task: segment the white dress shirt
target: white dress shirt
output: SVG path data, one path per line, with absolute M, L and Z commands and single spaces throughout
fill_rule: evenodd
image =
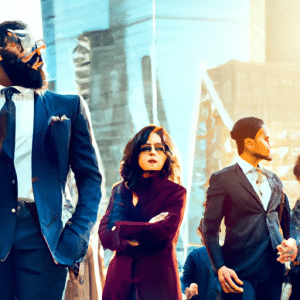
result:
M 15 144 L 15 148 L 14 163 L 17 176 L 18 190 L 18 197 L 22 198 L 26 198 L 34 201 L 31 177 L 32 179 L 32 169 L 31 167 L 32 151 L 33 123 L 34 117 L 34 94 L 33 90 L 17 86 L 13 86 L 21 93 L 19 94 L 14 94 L 12 99 L 15 104 L 16 109 L 16 113 L 15 120 L 16 118 Z M 0 107 L 2 108 L 5 102 L 5 95 L 1 95 L 0 102 Z
M 257 194 L 261 200 L 264 208 L 266 211 L 270 200 L 272 191 L 267 178 L 264 174 L 262 177 L 263 177 L 262 181 L 260 185 L 260 191 L 257 184 L 258 183 L 256 183 L 258 179 L 258 175 L 255 167 L 254 167 L 239 156 L 236 159 L 236 161 L 242 170 Z M 261 191 L 262 195 L 259 195 Z

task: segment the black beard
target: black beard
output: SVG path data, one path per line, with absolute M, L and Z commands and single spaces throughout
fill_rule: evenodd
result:
M 261 160 L 273 161 L 272 160 L 273 158 L 269 155 L 267 156 L 256 153 L 254 153 L 253 156 Z
M 27 88 L 36 89 L 40 89 L 43 85 L 43 79 L 40 71 L 39 70 L 35 70 L 30 67 L 29 67 L 19 59 L 5 60 L 3 59 L 0 63 L 4 71 L 7 75 L 13 84 L 13 85 L 20 86 Z

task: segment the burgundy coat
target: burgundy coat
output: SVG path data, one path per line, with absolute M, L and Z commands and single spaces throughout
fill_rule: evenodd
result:
M 116 251 L 114 256 L 109 265 L 105 284 L 103 292 L 103 300 L 119 300 L 126 299 L 132 283 L 135 284 L 139 300 L 164 300 L 168 299 L 177 300 L 182 300 L 181 294 L 178 269 L 176 255 L 176 244 L 179 232 L 179 228 L 183 217 L 186 198 L 186 190 L 181 186 L 166 179 L 155 178 L 149 188 L 144 190 L 136 191 L 139 199 L 138 204 L 134 208 L 132 204 L 132 193 L 122 182 L 113 188 L 109 204 L 106 212 L 100 223 L 99 234 L 103 247 Z M 110 216 L 114 210 L 114 203 L 120 194 L 122 201 L 116 204 L 124 209 L 126 221 L 114 221 L 115 229 L 111 225 Z M 162 212 L 170 212 L 166 219 L 155 223 L 147 222 L 152 218 Z M 124 241 L 127 240 L 138 240 L 139 246 L 134 247 L 129 245 Z

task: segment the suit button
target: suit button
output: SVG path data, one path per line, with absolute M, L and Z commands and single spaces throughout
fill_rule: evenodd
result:
M 14 209 L 13 207 L 11 211 L 13 212 L 11 213 L 13 213 L 17 212 L 16 211 L 15 207 Z
M 37 177 L 33 177 L 32 180 L 33 183 L 38 181 L 40 179 Z
M 15 184 L 15 180 L 13 178 L 12 183 L 13 184 Z

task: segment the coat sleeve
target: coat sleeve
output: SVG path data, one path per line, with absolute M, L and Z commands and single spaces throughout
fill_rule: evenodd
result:
M 207 191 L 207 198 L 205 207 L 203 227 L 203 235 L 204 241 L 214 269 L 217 272 L 221 267 L 225 265 L 224 261 L 221 247 L 219 244 L 219 233 L 221 221 L 224 216 L 224 208 L 226 196 L 226 192 L 222 186 L 217 180 L 217 177 L 214 173 L 211 177 L 209 187 Z
M 140 242 L 145 240 L 149 241 L 158 242 L 165 240 L 174 236 L 183 218 L 185 205 L 186 201 L 186 192 L 185 188 L 181 187 L 170 194 L 165 202 L 166 204 L 164 205 L 159 213 L 163 212 L 167 212 L 169 213 L 166 219 L 160 221 L 155 223 L 143 222 L 117 221 L 115 224 L 118 230 L 122 236 L 126 236 L 127 238 L 134 237 Z
M 90 232 L 95 223 L 97 218 L 98 208 L 101 197 L 101 175 L 99 171 L 97 160 L 95 140 L 90 121 L 89 111 L 86 103 L 83 99 L 79 98 L 77 115 L 72 125 L 69 150 L 69 163 L 75 176 L 76 184 L 78 191 L 78 202 L 72 217 L 67 223 L 61 235 L 57 250 L 59 255 L 65 255 L 64 260 L 72 263 L 70 258 L 76 257 L 75 262 L 81 261 L 86 253 L 88 246 Z
M 287 239 L 290 237 L 290 223 L 291 219 L 290 214 L 290 208 L 288 198 L 284 193 L 284 201 L 281 218 L 281 224 L 280 224 L 282 229 L 284 238 Z
M 183 271 L 182 275 L 180 279 L 181 283 L 181 287 L 182 293 L 185 293 L 185 289 L 190 286 L 191 283 L 197 283 L 198 285 L 196 273 L 197 271 L 197 267 L 196 263 L 193 258 L 192 251 L 188 256 L 185 262 L 183 267 Z
M 109 249 L 113 251 L 117 250 L 118 251 L 124 251 L 128 245 L 125 238 L 115 226 L 111 226 L 111 222 L 110 219 L 113 212 L 115 203 L 114 201 L 115 195 L 117 189 L 116 185 L 112 190 L 110 201 L 105 214 L 101 220 L 98 232 L 102 245 L 105 249 Z
M 300 199 L 298 199 L 292 210 L 291 217 L 290 227 L 290 231 L 291 237 L 295 239 L 297 242 L 297 246 L 300 242 L 300 230 L 299 232 L 300 226 Z

